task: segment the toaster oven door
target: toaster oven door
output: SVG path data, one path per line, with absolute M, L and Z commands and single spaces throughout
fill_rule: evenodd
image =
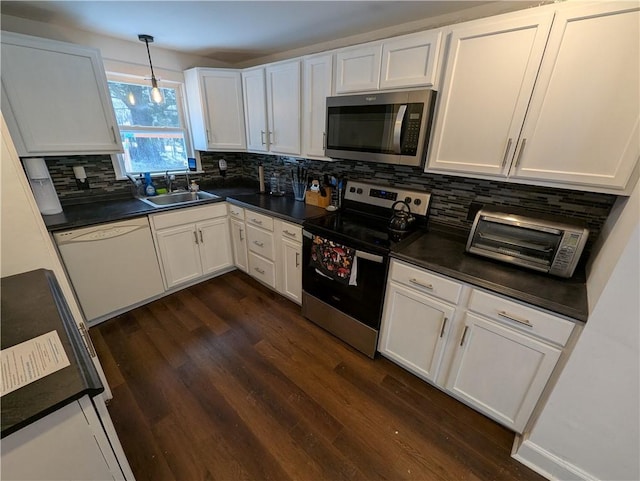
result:
M 469 252 L 478 254 L 545 272 L 549 272 L 563 237 L 563 231 L 557 229 L 531 225 L 521 222 L 511 222 L 504 219 L 482 216 L 473 231 L 467 247 Z

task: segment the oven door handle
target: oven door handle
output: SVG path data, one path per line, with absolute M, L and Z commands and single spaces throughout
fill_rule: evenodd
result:
M 358 250 L 356 250 L 356 257 L 359 258 L 367 260 L 381 264 L 384 263 L 384 257 L 379 255 L 373 254 Z

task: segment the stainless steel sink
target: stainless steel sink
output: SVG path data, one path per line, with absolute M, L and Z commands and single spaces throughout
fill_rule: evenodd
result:
M 204 200 L 217 199 L 219 196 L 206 192 L 198 191 L 200 192 L 176 192 L 165 194 L 163 194 L 151 197 L 140 198 L 140 200 L 154 207 L 164 207 L 192 203 L 196 203 Z

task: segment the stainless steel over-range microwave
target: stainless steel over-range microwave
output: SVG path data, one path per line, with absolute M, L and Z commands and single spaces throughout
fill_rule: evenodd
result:
M 571 277 L 577 265 L 587 240 L 589 230 L 572 224 L 553 220 L 545 220 L 512 213 L 481 209 L 476 215 L 466 246 L 468 252 L 492 258 L 565 278 Z
M 407 91 L 385 92 L 356 95 L 327 97 L 326 136 L 325 153 L 328 157 L 395 164 L 419 166 L 423 165 L 432 121 L 436 92 L 428 89 Z

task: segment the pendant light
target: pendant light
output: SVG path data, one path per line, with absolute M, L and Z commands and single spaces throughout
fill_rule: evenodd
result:
M 152 86 L 151 95 L 151 100 L 156 103 L 162 103 L 163 99 L 161 91 L 158 87 L 158 83 L 155 77 L 152 64 L 151 59 L 149 48 L 149 43 L 154 41 L 154 37 L 150 35 L 142 34 L 138 35 L 139 40 L 145 42 L 148 55 L 151 72 L 151 82 Z

